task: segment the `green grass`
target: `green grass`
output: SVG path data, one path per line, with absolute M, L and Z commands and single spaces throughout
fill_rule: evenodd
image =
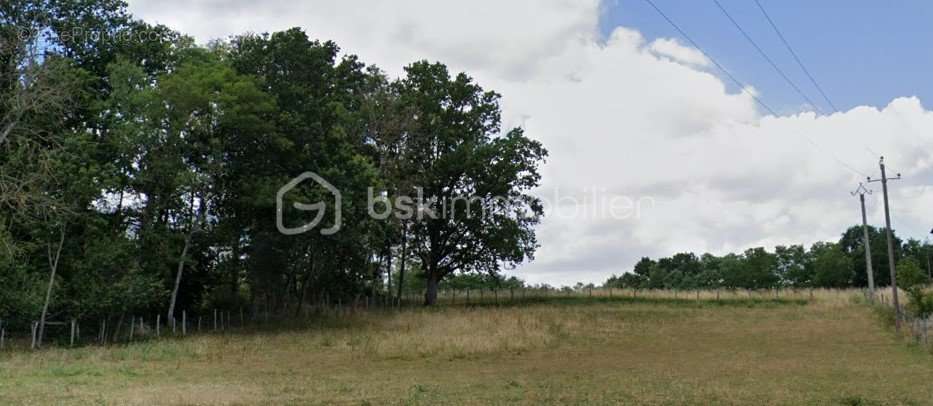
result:
M 137 343 L 122 346 L 0 355 L 0 404 L 271 404 L 488 404 L 623 403 L 646 404 L 832 404 L 847 405 L 930 404 L 933 400 L 933 356 L 918 347 L 905 345 L 871 309 L 843 297 L 820 297 L 810 304 L 801 299 L 737 298 L 722 301 L 661 298 L 553 298 L 512 306 L 454 306 L 389 313 L 375 312 L 312 320 L 290 328 Z

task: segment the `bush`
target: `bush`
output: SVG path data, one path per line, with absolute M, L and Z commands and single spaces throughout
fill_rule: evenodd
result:
M 897 270 L 897 277 L 901 287 L 906 291 L 910 299 L 909 307 L 918 317 L 925 318 L 933 313 L 933 296 L 925 292 L 925 288 L 929 282 L 929 277 L 912 258 L 905 258 L 898 263 Z

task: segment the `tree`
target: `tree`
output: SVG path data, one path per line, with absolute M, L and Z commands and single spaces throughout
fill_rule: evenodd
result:
M 296 312 L 311 293 L 323 298 L 349 298 L 374 291 L 378 268 L 376 260 L 385 250 L 385 229 L 367 214 L 367 192 L 369 187 L 380 188 L 379 174 L 372 161 L 373 153 L 367 137 L 367 115 L 361 107 L 377 81 L 353 55 L 339 59 L 340 48 L 334 43 L 311 40 L 298 28 L 272 34 L 239 36 L 230 43 L 229 61 L 238 73 L 256 77 L 264 91 L 275 99 L 276 111 L 269 120 L 274 129 L 261 147 L 253 148 L 233 164 L 228 193 L 233 198 L 225 200 L 223 210 L 226 215 L 224 229 L 229 230 L 226 245 L 238 253 L 248 271 L 245 279 L 253 288 L 251 295 L 264 297 L 268 307 L 278 310 L 293 306 Z M 324 235 L 315 230 L 296 236 L 283 236 L 268 219 L 275 218 L 275 195 L 278 188 L 306 171 L 314 172 L 335 186 L 342 194 L 341 212 L 344 220 L 338 234 Z M 288 193 L 284 206 L 287 211 L 294 202 L 328 202 L 325 192 L 307 183 Z M 289 211 L 284 218 L 300 219 L 301 212 Z M 283 255 L 287 258 L 266 258 L 265 255 Z M 331 199 L 327 210 L 336 210 Z M 267 269 L 272 264 L 282 265 Z
M 933 278 L 933 245 L 910 238 L 902 246 L 903 258 L 911 258 L 927 275 L 929 277 Z
M 204 229 L 209 212 L 213 218 L 218 214 L 216 209 L 224 195 L 225 178 L 229 173 L 230 158 L 238 156 L 244 147 L 253 145 L 271 129 L 266 123 L 274 108 L 273 100 L 259 88 L 252 78 L 238 74 L 214 55 L 202 52 L 193 54 L 175 71 L 165 77 L 155 95 L 165 109 L 155 113 L 170 126 L 165 132 L 176 136 L 189 138 L 181 144 L 180 153 L 185 168 L 179 174 L 178 190 L 184 194 L 187 201 L 187 225 L 168 312 L 168 320 L 172 320 L 183 270 L 193 238 Z
M 768 253 L 763 247 L 747 249 L 741 256 L 732 254 L 723 257 L 720 267 L 725 286 L 732 288 L 757 289 L 772 288 L 778 286 L 779 280 L 777 273 L 777 260 L 774 254 Z
M 811 249 L 811 254 L 813 257 L 813 282 L 815 286 L 825 288 L 843 288 L 851 285 L 854 274 L 852 261 L 842 250 L 838 244 L 830 243 L 815 243 Z
M 839 242 L 840 248 L 851 258 L 855 273 L 854 280 L 855 286 L 867 288 L 868 284 L 862 226 L 858 225 L 848 228 L 843 234 Z M 876 286 L 886 286 L 890 284 L 886 234 L 884 230 L 872 226 L 868 226 L 869 238 L 871 249 L 872 266 Z M 902 244 L 893 229 L 892 234 L 894 240 L 895 254 L 896 259 L 900 258 L 900 248 Z
M 777 272 L 783 285 L 797 288 L 813 286 L 813 281 L 814 277 L 811 272 L 812 268 L 810 264 L 811 259 L 806 250 L 802 245 L 791 245 L 789 246 L 777 246 L 775 249 L 775 254 L 777 266 Z
M 702 269 L 700 273 L 697 277 L 697 283 L 699 287 L 710 289 L 715 289 L 721 287 L 724 281 L 721 266 L 721 259 L 709 253 L 705 253 L 700 257 L 701 269 Z
M 909 306 L 916 314 L 920 318 L 925 319 L 933 313 L 933 295 L 926 293 L 925 288 L 929 284 L 930 280 L 929 276 L 924 272 L 914 259 L 910 258 L 904 258 L 897 265 L 897 278 L 899 286 L 906 291 L 910 300 Z
M 723 282 L 723 286 L 730 289 L 747 288 L 747 284 L 743 275 L 745 271 L 744 257 L 737 254 L 731 253 L 720 258 L 719 267 Z
M 500 133 L 499 94 L 485 91 L 469 77 L 462 73 L 452 78 L 443 64 L 418 62 L 406 67 L 406 76 L 397 85 L 403 110 L 413 112 L 414 121 L 407 133 L 403 164 L 416 190 L 399 190 L 399 196 L 418 203 L 411 224 L 411 249 L 422 265 L 426 276 L 425 305 L 436 303 L 438 285 L 447 276 L 457 271 L 496 273 L 503 267 L 531 259 L 537 246 L 534 229 L 543 214 L 541 201 L 527 193 L 539 184 L 538 166 L 548 153 L 541 144 L 526 137 L 521 128 L 512 129 L 504 134 Z

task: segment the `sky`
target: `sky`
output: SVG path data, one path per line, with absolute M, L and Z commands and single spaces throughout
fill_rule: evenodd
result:
M 484 87 L 502 93 L 504 127 L 521 126 L 551 151 L 543 170 L 543 184 L 535 193 L 545 201 L 547 217 L 538 229 L 539 247 L 535 260 L 509 272 L 533 283 L 572 284 L 578 281 L 600 283 L 610 275 L 627 272 L 641 256 L 659 257 L 685 251 L 724 254 L 750 248 L 834 240 L 849 226 L 860 222 L 858 200 L 849 193 L 867 176 L 878 176 L 878 156 L 884 153 L 890 172 L 901 172 L 905 179 L 890 183 L 893 224 L 899 235 L 925 239 L 933 223 L 933 113 L 923 105 L 930 100 L 933 53 L 923 51 L 933 32 L 929 23 L 933 7 L 929 2 L 805 1 L 760 0 L 779 28 L 839 111 L 835 113 L 815 90 L 752 1 L 720 0 L 721 4 L 814 104 L 806 103 L 754 49 L 711 0 L 654 2 L 709 54 L 692 47 L 645 0 L 476 0 L 469 2 L 427 0 L 309 1 L 271 0 L 260 3 L 251 1 L 131 0 L 130 8 L 139 18 L 168 25 L 204 42 L 246 32 L 269 32 L 300 26 L 314 38 L 334 40 L 346 51 L 398 77 L 406 64 L 422 59 L 445 62 L 454 71 L 466 71 Z M 883 226 L 879 184 L 873 183 L 876 193 L 868 197 L 869 223 Z M 740 88 L 715 67 L 716 60 L 744 85 Z
M 793 0 L 759 0 L 798 55 L 836 106 L 842 111 L 864 104 L 880 106 L 897 97 L 913 95 L 928 101 L 933 94 L 933 78 L 928 74 L 933 63 L 933 53 L 917 51 L 933 40 L 933 2 L 916 0 L 891 2 L 836 0 L 809 1 Z M 711 0 L 655 0 L 655 4 L 707 51 L 735 75 L 763 92 L 767 103 L 780 112 L 795 112 L 804 101 L 758 53 Z M 796 64 L 753 0 L 719 0 L 722 5 L 790 78 L 816 102 L 822 99 Z M 609 0 L 600 30 L 605 35 L 618 26 L 636 27 L 646 38 L 674 37 L 678 34 L 645 0 Z

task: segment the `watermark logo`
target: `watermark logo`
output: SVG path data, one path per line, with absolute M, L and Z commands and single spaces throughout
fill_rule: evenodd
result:
M 174 40 L 170 32 L 166 30 L 142 28 L 138 29 L 123 29 L 115 31 L 103 29 L 99 27 L 75 25 L 53 28 L 51 22 L 40 20 L 28 25 L 11 27 L 11 31 L 15 31 L 15 37 L 11 36 L 0 40 L 0 49 L 14 48 L 37 43 L 43 47 L 47 47 L 52 44 L 71 45 L 96 44 L 106 44 L 113 45 L 123 43 L 169 43 Z
M 333 200 L 334 221 L 331 227 L 320 229 L 320 235 L 332 235 L 340 230 L 342 223 L 342 195 L 336 187 L 317 174 L 309 171 L 294 178 L 279 189 L 276 195 L 276 225 L 279 232 L 285 235 L 297 235 L 310 231 L 319 225 L 324 218 L 328 205 L 324 201 L 313 203 L 292 202 L 292 207 L 300 211 L 308 212 L 312 211 L 317 212 L 312 220 L 297 227 L 288 227 L 285 223 L 285 195 L 306 181 L 313 182 L 317 186 L 324 189 L 332 196 Z
M 384 221 L 390 218 L 406 221 L 470 221 L 476 219 L 492 219 L 496 216 L 535 216 L 536 214 L 525 206 L 529 201 L 513 197 L 472 195 L 430 196 L 422 187 L 412 187 L 408 193 L 390 197 L 386 191 L 371 186 L 367 189 L 366 214 L 373 220 Z M 283 235 L 298 235 L 319 227 L 332 206 L 334 212 L 333 225 L 319 230 L 321 235 L 332 235 L 340 230 L 342 223 L 342 194 L 336 187 L 314 172 L 305 172 L 290 181 L 279 189 L 276 198 L 276 226 Z M 559 188 L 550 189 L 551 194 L 541 190 L 536 194 L 534 204 L 539 204 L 545 217 L 576 221 L 638 221 L 642 219 L 644 211 L 655 208 L 655 201 L 651 196 L 633 197 L 622 194 L 609 192 L 606 188 L 584 188 L 566 192 Z M 289 227 L 285 219 L 287 210 L 294 214 L 295 210 L 302 212 L 314 212 L 314 218 L 302 225 Z M 300 202 L 302 196 L 307 200 L 322 200 L 312 203 Z M 288 193 L 294 193 L 293 199 L 285 199 Z M 332 196 L 333 204 L 328 201 Z

